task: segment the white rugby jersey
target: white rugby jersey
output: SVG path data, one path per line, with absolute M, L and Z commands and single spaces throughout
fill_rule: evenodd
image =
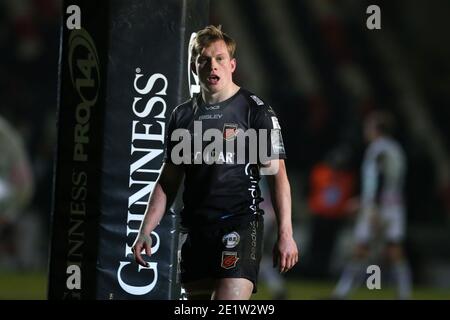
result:
M 406 170 L 406 164 L 404 152 L 401 146 L 394 140 L 388 137 L 381 137 L 370 143 L 365 153 L 362 168 L 362 210 L 369 210 L 378 205 L 381 211 L 389 208 L 403 206 L 403 198 L 402 194 Z

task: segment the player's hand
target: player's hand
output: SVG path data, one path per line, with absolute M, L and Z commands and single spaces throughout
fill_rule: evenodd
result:
M 291 269 L 298 261 L 299 256 L 297 246 L 292 236 L 280 236 L 274 246 L 273 251 L 273 265 L 274 267 L 278 266 L 280 273 L 284 273 Z
M 151 251 L 152 241 L 150 236 L 140 232 L 137 237 L 131 249 L 133 253 L 136 262 L 141 265 L 148 268 L 149 264 L 142 258 L 141 254 L 144 249 L 147 256 L 151 256 Z

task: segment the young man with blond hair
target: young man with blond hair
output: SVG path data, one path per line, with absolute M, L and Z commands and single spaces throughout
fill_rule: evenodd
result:
M 290 187 L 284 162 L 285 152 L 278 120 L 272 108 L 256 96 L 233 82 L 233 74 L 236 69 L 235 41 L 222 31 L 220 27 L 208 26 L 198 32 L 191 48 L 191 68 L 199 79 L 201 92 L 174 110 L 169 121 L 166 156 L 162 171 L 149 200 L 146 212 L 133 248 L 136 261 L 143 266 L 148 265 L 141 255 L 143 249 L 149 257 L 151 253 L 151 233 L 159 223 L 166 210 L 173 202 L 181 182 L 184 176 L 183 209 L 181 213 L 181 225 L 187 236 L 181 251 L 181 281 L 189 299 L 249 299 L 256 288 L 263 238 L 263 211 L 258 207 L 262 199 L 258 183 L 262 171 L 268 174 L 278 225 L 278 238 L 274 248 L 274 262 L 284 274 L 298 262 L 298 250 L 294 240 L 291 219 L 291 202 Z M 207 143 L 213 139 L 205 137 L 208 132 L 219 133 L 214 139 L 215 146 L 227 146 L 226 151 L 208 149 Z M 263 161 L 251 161 L 252 155 L 258 152 L 268 146 L 270 157 Z M 253 132 L 258 134 L 256 143 L 239 144 L 238 140 L 250 136 Z M 203 149 L 198 152 L 198 138 Z M 267 135 L 258 135 L 266 130 Z M 184 156 L 178 156 L 181 149 Z M 192 144 L 190 138 L 197 140 Z

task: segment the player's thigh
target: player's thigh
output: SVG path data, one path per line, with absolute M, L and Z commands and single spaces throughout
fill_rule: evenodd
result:
M 248 279 L 253 285 L 253 293 L 257 292 L 257 281 L 262 253 L 262 247 L 264 223 L 262 217 L 255 217 L 250 221 L 246 221 L 238 225 L 223 228 L 219 237 L 219 242 L 216 253 L 215 262 L 213 267 L 214 273 L 214 278 L 219 279 Z
M 208 283 L 208 279 L 214 278 L 211 268 L 211 261 L 215 259 L 215 250 L 214 246 L 211 246 L 211 242 L 213 242 L 208 234 L 201 233 L 193 230 L 186 238 L 181 249 L 179 264 L 180 270 L 180 279 L 183 286 L 186 284 L 193 283 L 194 285 L 189 287 L 195 288 L 204 283 Z
M 214 301 L 215 300 L 249 300 L 253 291 L 253 284 L 250 280 L 243 278 L 223 278 L 217 280 L 212 297 Z

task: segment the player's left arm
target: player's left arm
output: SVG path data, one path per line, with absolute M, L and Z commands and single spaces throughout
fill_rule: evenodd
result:
M 293 232 L 291 214 L 291 195 L 290 186 L 286 170 L 285 163 L 283 159 L 270 160 L 270 168 L 275 168 L 270 176 L 269 174 L 267 178 L 269 185 L 274 209 L 278 226 L 278 237 L 273 249 L 273 257 L 274 267 L 278 266 L 281 273 L 287 272 L 289 270 L 298 262 L 299 255 L 296 243 L 293 237 Z

